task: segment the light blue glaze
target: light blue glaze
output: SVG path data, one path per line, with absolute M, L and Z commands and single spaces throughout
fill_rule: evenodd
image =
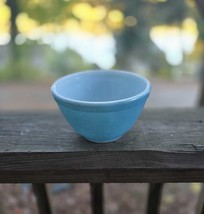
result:
M 119 138 L 131 128 L 137 120 L 143 109 L 150 92 L 151 88 L 149 81 L 143 77 L 126 71 L 95 70 L 93 71 L 85 71 L 72 74 L 63 77 L 58 80 L 52 85 L 51 90 L 52 94 L 64 116 L 76 132 L 90 141 L 104 143 L 113 141 Z

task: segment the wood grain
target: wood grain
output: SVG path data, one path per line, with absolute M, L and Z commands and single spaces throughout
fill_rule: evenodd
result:
M 167 182 L 200 182 L 204 181 L 204 109 L 180 109 L 152 110 L 144 111 L 136 125 L 125 135 L 120 139 L 115 142 L 107 144 L 94 144 L 84 139 L 75 133 L 59 112 L 0 112 L 0 182 L 38 182 L 42 183 L 51 182 L 87 182 L 91 183 L 112 182 L 148 182 L 152 183 Z

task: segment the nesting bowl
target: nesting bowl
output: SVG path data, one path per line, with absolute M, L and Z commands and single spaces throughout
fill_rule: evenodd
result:
M 143 110 L 146 101 L 149 96 L 151 88 L 150 82 L 145 78 L 134 73 L 124 71 L 112 70 L 93 70 L 91 71 L 84 71 L 64 76 L 52 84 L 51 91 L 53 96 L 65 118 L 76 132 L 85 138 L 93 142 L 103 143 L 115 141 L 128 131 L 135 123 Z

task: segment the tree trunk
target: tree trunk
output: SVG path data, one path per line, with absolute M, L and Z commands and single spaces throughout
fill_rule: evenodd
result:
M 11 42 L 10 41 L 11 49 L 11 56 L 14 61 L 15 59 L 18 55 L 15 43 L 15 39 L 18 33 L 17 27 L 16 24 L 16 18 L 19 12 L 19 7 L 18 9 L 17 1 L 11 0 L 7 0 L 6 2 L 10 9 L 11 13 L 11 18 L 10 22 L 11 26 L 10 28 Z
M 200 106 L 204 106 L 204 60 L 202 61 L 200 72 L 201 80 L 201 86 L 200 97 L 199 104 Z M 204 21 L 204 1 L 202 0 L 196 0 L 196 2 L 198 10 L 203 18 Z M 202 58 L 204 59 L 204 54 L 204 52 Z M 203 39 L 204 41 L 204 38 Z
M 21 72 L 18 65 L 19 65 L 20 54 L 19 49 L 15 43 L 15 39 L 18 33 L 18 30 L 16 24 L 16 20 L 17 16 L 19 13 L 18 1 L 16 0 L 7 0 L 6 3 L 8 7 L 9 7 L 11 12 L 10 25 L 10 32 L 11 38 L 9 46 L 10 56 L 9 68 L 12 70 L 12 78 L 15 79 L 19 79 L 20 75 L 20 71 Z
M 201 81 L 201 86 L 200 97 L 199 104 L 200 106 L 204 106 L 204 54 L 203 52 L 202 62 L 200 71 Z M 202 187 L 199 197 L 197 205 L 196 212 L 197 213 L 199 214 L 204 212 L 204 208 L 203 210 L 204 204 L 203 200 L 204 190 L 204 184 L 203 182 Z M 200 13 L 204 20 L 204 1 L 202 0 L 196 0 L 197 7 Z
M 199 103 L 200 106 L 204 106 L 204 55 L 203 53 L 203 58 L 201 67 L 200 72 L 201 72 L 200 76 L 201 78 L 200 77 L 201 81 L 200 96 Z
M 204 1 L 202 0 L 195 0 L 195 1 L 197 5 L 198 10 L 204 19 Z

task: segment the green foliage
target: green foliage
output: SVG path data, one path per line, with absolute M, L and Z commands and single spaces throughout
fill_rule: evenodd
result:
M 4 65 L 0 67 L 0 79 L 1 81 L 10 80 L 37 80 L 41 79 L 42 75 L 42 73 L 31 64 L 29 62 L 25 62 L 27 61 L 20 59 L 22 60 L 8 62 Z
M 204 24 L 204 19 L 198 14 L 197 13 L 196 19 L 199 32 L 199 35 L 200 39 L 204 41 L 204 26 L 203 28 Z
M 71 8 L 70 6 L 76 1 L 74 0 L 70 1 L 56 0 L 49 0 L 35 1 L 29 0 L 25 2 L 24 0 L 18 0 L 19 7 L 21 12 L 25 12 L 28 13 L 29 17 L 33 18 L 34 19 L 41 24 L 51 22 L 56 22 L 58 23 L 66 18 L 71 16 Z
M 51 50 L 48 52 L 47 59 L 49 63 L 49 69 L 52 75 L 53 74 L 59 76 L 83 70 L 87 70 L 92 68 L 92 65 L 88 63 L 85 62 L 80 55 L 78 55 L 75 51 L 68 49 L 66 49 L 66 51 L 56 53 L 55 51 Z
M 203 20 L 192 11 L 195 9 L 189 9 L 185 0 L 169 0 L 158 2 L 155 0 L 111 0 L 109 1 L 89 1 L 91 5 L 103 4 L 107 6 L 107 8 L 117 8 L 123 11 L 125 16 L 133 16 L 137 19 L 137 23 L 135 26 L 131 27 L 125 25 L 121 32 L 115 32 L 114 36 L 116 40 L 117 52 L 116 56 L 117 60 L 117 64 L 115 67 L 122 69 L 132 70 L 131 67 L 137 61 L 144 65 L 145 64 L 153 74 L 159 73 L 163 76 L 167 76 L 170 74 L 171 66 L 167 64 L 164 55 L 154 44 L 151 40 L 149 34 L 152 27 L 156 25 L 170 24 L 175 24 L 180 25 L 185 18 L 189 16 L 196 17 L 200 34 L 200 38 L 204 39 L 204 35 Z M 56 52 L 47 45 L 38 45 L 34 42 L 27 40 L 26 44 L 18 47 L 18 52 L 19 54 L 18 59 L 10 59 L 10 61 L 0 67 L 0 79 L 34 79 L 43 78 L 43 76 L 60 76 L 69 73 L 93 68 L 93 65 L 86 62 L 75 52 L 69 49 L 63 52 Z M 66 1 L 62 0 L 43 0 L 37 1 L 29 0 L 25 2 L 24 0 L 17 0 L 19 13 L 23 12 L 27 13 L 29 17 L 41 24 L 46 23 L 54 23 L 59 24 L 68 18 L 73 17 L 71 10 L 73 4 L 81 1 L 75 0 Z
M 156 75 L 158 77 L 165 79 L 171 79 L 172 77 L 171 69 L 169 68 L 164 68 L 166 69 L 162 68 L 159 70 L 158 71 Z
M 0 66 L 0 80 L 4 81 L 5 80 L 38 80 L 48 78 L 59 77 L 66 74 L 71 73 L 82 70 L 87 70 L 93 68 L 93 65 L 85 62 L 76 52 L 69 49 L 65 49 L 67 50 L 62 52 L 57 52 L 47 45 L 39 45 L 34 42 L 29 41 L 25 44 L 20 46 L 16 46 L 17 52 L 19 53 L 20 57 L 13 60 L 7 56 L 8 60 Z
M 159 70 L 168 70 L 170 66 L 167 63 L 162 52 L 157 48 L 150 38 L 150 31 L 153 26 L 160 25 L 168 25 L 175 24 L 180 25 L 185 18 L 189 16 L 189 9 L 184 0 L 175 1 L 173 0 L 168 0 L 163 2 L 159 2 L 150 0 L 130 0 L 126 1 L 120 0 L 119 3 L 124 5 L 123 6 L 125 16 L 134 16 L 137 20 L 137 24 L 133 27 L 125 26 L 122 32 L 115 35 L 117 43 L 117 61 L 122 68 L 126 69 L 130 69 L 130 63 L 127 61 L 131 58 L 140 61 L 140 62 L 149 66 L 151 70 L 155 70 L 155 66 L 159 72 Z M 118 4 L 118 1 L 114 1 L 115 4 Z

